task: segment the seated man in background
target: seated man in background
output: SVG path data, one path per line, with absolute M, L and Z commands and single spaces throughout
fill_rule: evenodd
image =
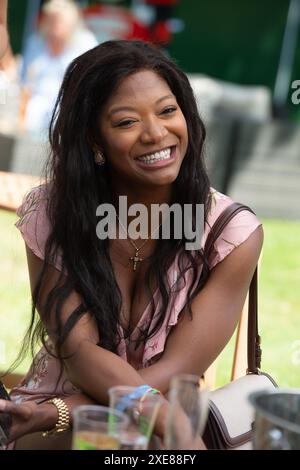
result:
M 50 0 L 43 5 L 39 32 L 32 35 L 25 51 L 23 68 L 24 80 L 24 92 L 23 101 L 27 101 L 24 107 L 23 126 L 26 131 L 34 132 L 40 137 L 42 131 L 46 131 L 49 125 L 50 117 L 66 68 L 73 59 L 89 49 L 97 45 L 96 37 L 83 25 L 78 7 L 70 0 Z

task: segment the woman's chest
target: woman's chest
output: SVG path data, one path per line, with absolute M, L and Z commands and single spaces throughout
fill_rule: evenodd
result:
M 136 327 L 139 323 L 143 315 L 150 303 L 154 292 L 154 282 L 150 282 L 150 286 L 147 286 L 146 275 L 149 265 L 148 260 L 140 256 L 141 260 L 138 263 L 134 271 L 134 258 L 133 260 L 135 254 L 128 252 L 130 250 L 125 250 L 121 254 L 119 249 L 111 253 L 111 259 L 116 281 L 120 290 L 122 299 L 121 316 L 121 324 L 125 331 L 129 332 L 133 332 Z
M 134 279 L 126 273 L 118 272 L 116 278 L 122 297 L 121 322 L 125 330 L 132 332 L 139 323 L 151 299 L 145 285 L 145 279 L 141 277 Z

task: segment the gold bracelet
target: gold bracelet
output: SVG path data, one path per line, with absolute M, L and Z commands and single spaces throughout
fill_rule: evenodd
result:
M 53 398 L 55 399 L 48 400 L 46 403 L 52 404 L 57 408 L 58 412 L 58 419 L 56 424 L 55 427 L 48 431 L 43 432 L 43 437 L 47 437 L 56 435 L 68 431 L 70 426 L 70 416 L 68 408 L 66 404 L 62 399 L 58 398 Z

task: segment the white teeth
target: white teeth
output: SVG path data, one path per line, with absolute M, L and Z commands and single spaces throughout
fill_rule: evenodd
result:
M 147 155 L 142 157 L 138 157 L 137 159 L 145 163 L 149 164 L 157 162 L 162 160 L 169 159 L 170 157 L 171 152 L 171 148 L 169 148 L 158 152 L 156 152 L 152 154 Z

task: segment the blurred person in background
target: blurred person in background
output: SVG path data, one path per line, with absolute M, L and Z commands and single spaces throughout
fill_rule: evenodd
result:
M 5 52 L 8 44 L 8 38 L 6 25 L 7 19 L 7 0 L 0 0 L 0 59 L 1 59 Z
M 18 126 L 19 118 L 20 89 L 19 70 L 19 57 L 14 56 L 9 42 L 4 53 L 0 58 L 0 105 L 0 133 L 14 133 Z
M 21 127 L 26 131 L 33 132 L 42 138 L 42 132 L 47 130 L 55 100 L 66 69 L 69 64 L 74 58 L 97 45 L 96 38 L 83 24 L 78 7 L 70 0 L 49 0 L 42 8 L 39 31 L 31 37 L 25 51 L 24 58 L 23 97 L 21 107 Z
M 9 41 L 9 35 L 7 29 L 7 8 L 8 4 L 7 0 L 0 0 L 0 106 L 0 132 L 2 133 L 9 132 L 15 129 L 18 124 L 18 115 L 20 91 L 18 71 L 18 62 L 14 56 Z

